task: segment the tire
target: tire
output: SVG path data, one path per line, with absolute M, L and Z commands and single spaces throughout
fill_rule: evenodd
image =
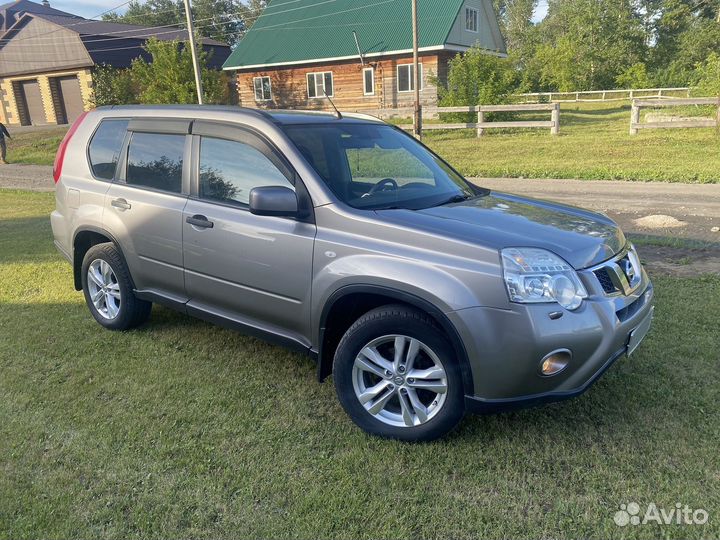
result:
M 85 255 L 81 268 L 82 288 L 88 308 L 97 322 L 104 327 L 111 330 L 126 330 L 138 326 L 147 320 L 151 311 L 152 303 L 136 298 L 133 292 L 133 287 L 129 272 L 116 246 L 112 243 L 102 243 L 91 247 Z M 94 277 L 88 276 L 92 267 Z M 97 304 L 93 300 L 93 294 L 96 298 Z
M 336 350 L 333 366 L 333 377 L 338 398 L 345 411 L 358 426 L 367 432 L 381 437 L 409 441 L 428 441 L 444 436 L 458 424 L 464 414 L 464 392 L 459 366 L 452 347 L 443 333 L 429 316 L 421 311 L 402 305 L 388 305 L 373 310 L 360 317 L 345 333 Z M 395 354 L 398 349 L 403 351 L 400 355 Z

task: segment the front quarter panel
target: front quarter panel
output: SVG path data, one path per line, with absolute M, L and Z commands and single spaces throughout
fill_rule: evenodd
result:
M 496 251 L 449 240 L 387 224 L 367 213 L 354 213 L 335 206 L 316 207 L 317 231 L 313 268 L 313 312 L 314 344 L 318 344 L 318 332 L 321 325 L 321 314 L 331 296 L 344 287 L 360 285 L 379 286 L 418 297 L 444 313 L 479 306 L 507 306 L 508 300 L 502 281 L 499 256 Z

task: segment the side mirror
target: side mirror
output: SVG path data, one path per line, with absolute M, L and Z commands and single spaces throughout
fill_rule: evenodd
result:
M 287 187 L 277 186 L 263 186 L 254 188 L 251 190 L 249 198 L 249 208 L 251 213 L 255 215 L 287 217 L 294 217 L 298 215 L 298 200 L 295 192 Z

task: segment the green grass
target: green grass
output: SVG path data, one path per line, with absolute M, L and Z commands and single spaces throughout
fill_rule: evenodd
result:
M 586 395 L 565 403 L 501 415 L 468 417 L 449 438 L 430 444 L 405 444 L 368 437 L 353 426 L 336 401 L 332 383 L 317 384 L 312 360 L 228 330 L 221 329 L 157 307 L 149 324 L 127 334 L 107 332 L 94 322 L 72 284 L 70 267 L 54 251 L 47 217 L 54 203 L 50 194 L 0 191 L 0 538 L 399 538 L 554 537 L 707 538 L 720 536 L 720 438 L 717 307 L 720 302 L 720 278 L 657 279 L 657 315 L 652 332 L 633 358 L 620 360 Z M 709 511 L 711 520 L 705 526 L 646 526 L 618 528 L 611 519 L 619 504 L 632 501 L 673 509 L 676 502 Z
M 562 104 L 560 136 L 552 137 L 548 130 L 487 130 L 479 140 L 472 130 L 426 132 L 425 142 L 467 176 L 546 178 L 564 178 L 715 183 L 720 181 L 720 136 L 715 129 L 685 129 L 641 130 L 637 136 L 629 136 L 630 105 L 592 103 L 588 104 Z M 517 118 L 548 120 L 549 114 L 540 115 L 523 114 Z M 662 114 L 673 114 L 673 109 L 665 109 Z
M 18 163 L 44 165 L 52 165 L 53 163 L 56 151 L 64 135 L 67 130 L 67 126 L 61 126 L 12 133 L 14 130 L 10 127 L 12 139 L 8 141 L 8 161 L 11 163 Z

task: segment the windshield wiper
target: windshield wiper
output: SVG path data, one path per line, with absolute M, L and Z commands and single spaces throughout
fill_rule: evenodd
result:
M 440 206 L 448 204 L 461 202 L 465 201 L 471 198 L 471 196 L 466 194 L 455 194 L 446 200 L 436 205 Z

